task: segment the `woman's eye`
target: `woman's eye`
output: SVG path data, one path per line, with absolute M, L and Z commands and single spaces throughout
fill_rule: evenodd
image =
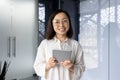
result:
M 63 20 L 63 22 L 67 22 L 67 20 Z
M 60 23 L 58 21 L 54 23 Z
M 67 23 L 69 21 L 66 19 L 62 21 L 65 23 Z

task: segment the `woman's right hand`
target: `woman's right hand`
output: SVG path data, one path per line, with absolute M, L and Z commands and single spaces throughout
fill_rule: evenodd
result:
M 50 57 L 47 64 L 46 65 L 46 70 L 48 71 L 52 68 L 56 66 L 57 62 L 55 58 L 51 57 Z

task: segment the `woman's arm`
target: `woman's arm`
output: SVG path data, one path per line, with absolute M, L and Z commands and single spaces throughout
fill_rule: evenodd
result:
M 44 42 L 46 41 L 42 41 L 38 48 L 35 60 L 33 67 L 34 67 L 35 72 L 38 76 L 45 77 L 46 75 L 45 67 L 46 67 L 45 53 L 44 49 L 44 45 L 45 43 Z
M 79 43 L 78 46 L 76 48 L 76 55 L 74 63 L 74 78 L 75 80 L 79 80 L 83 74 L 83 73 L 85 70 L 84 57 L 83 51 Z

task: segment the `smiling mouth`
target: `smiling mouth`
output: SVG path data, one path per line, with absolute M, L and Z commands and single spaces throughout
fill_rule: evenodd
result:
M 65 29 L 58 29 L 62 32 L 65 32 Z

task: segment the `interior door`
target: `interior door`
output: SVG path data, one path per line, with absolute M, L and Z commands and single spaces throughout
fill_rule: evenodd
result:
M 20 79 L 29 77 L 33 75 L 34 73 L 33 67 L 34 55 L 35 55 L 34 52 L 34 42 L 32 41 L 37 40 L 33 37 L 37 35 L 33 34 L 35 30 L 36 29 L 37 29 L 35 25 L 35 3 L 34 1 L 26 0 L 23 1 L 19 0 L 15 0 L 12 2 L 13 6 L 12 4 L 13 9 L 12 16 L 12 46 L 13 44 L 12 49 L 12 57 L 10 66 L 7 74 L 7 78 L 8 80 L 13 79 Z
M 11 45 L 10 40 L 11 42 L 10 38 L 11 32 L 10 34 L 11 26 L 11 20 L 10 7 L 9 8 L 10 4 L 5 2 L 7 2 L 7 0 L 0 0 L 0 60 L 3 61 L 8 59 L 6 58 L 8 58 L 12 55 L 9 53 L 11 53 L 10 49 L 11 51 L 10 47 L 11 49 Z

